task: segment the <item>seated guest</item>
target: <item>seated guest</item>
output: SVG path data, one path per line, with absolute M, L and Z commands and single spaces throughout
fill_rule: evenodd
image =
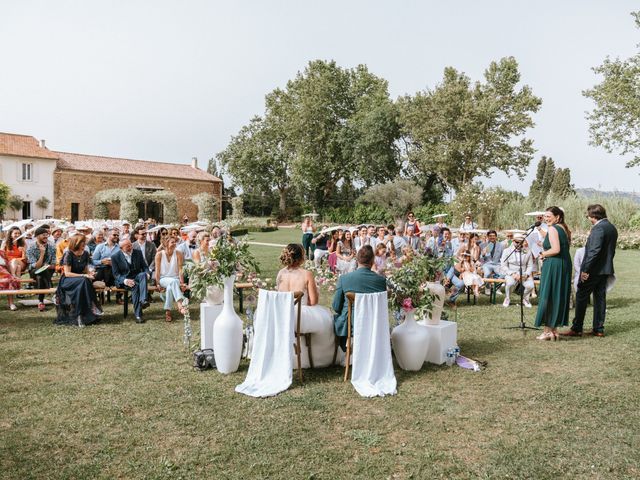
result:
M 404 233 L 403 225 L 399 224 L 395 227 L 393 227 L 388 247 L 389 249 L 393 249 L 395 251 L 395 255 L 398 260 L 401 260 L 403 256 L 403 249 L 408 245 L 408 241 L 401 235 Z
M 369 239 L 367 235 L 367 226 L 361 226 L 357 232 L 357 236 L 353 240 L 353 244 L 356 252 L 365 245 L 369 245 Z
M 57 313 L 56 324 L 84 326 L 95 322 L 97 318 L 102 315 L 102 311 L 97 304 L 95 291 L 93 287 L 94 273 L 90 266 L 90 254 L 85 250 L 86 240 L 85 236 L 81 234 L 76 234 L 69 241 L 68 248 L 62 259 L 63 271 L 56 292 Z
M 330 237 L 328 233 L 322 233 L 322 229 L 311 241 L 312 245 L 315 245 L 315 248 L 313 258 L 316 267 L 320 268 L 322 263 L 322 259 L 329 256 L 328 244 Z
M 337 245 L 340 240 L 342 233 L 342 229 L 337 229 L 332 232 L 330 241 L 328 243 L 328 253 L 329 251 L 328 259 L 328 263 L 330 271 L 335 273 L 337 270 Z
M 187 235 L 187 239 L 176 247 L 178 252 L 182 254 L 184 261 L 191 261 L 193 252 L 199 247 L 196 241 L 197 233 L 195 230 L 191 230 Z
M 336 313 L 334 317 L 334 327 L 336 335 L 339 337 L 341 348 L 346 352 L 347 321 L 348 315 L 348 303 L 345 294 L 349 292 L 362 293 L 373 293 L 386 291 L 386 279 L 370 270 L 374 262 L 374 251 L 368 244 L 362 248 L 358 253 L 357 257 L 358 267 L 356 271 L 340 276 L 337 283 L 332 305 L 333 309 Z
M 156 255 L 155 262 L 155 274 L 156 284 L 166 291 L 164 307 L 165 313 L 165 321 L 170 322 L 172 321 L 171 311 L 174 300 L 178 307 L 179 312 L 184 315 L 186 311 L 182 303 L 184 298 L 183 292 L 186 287 L 184 282 L 183 271 L 183 258 L 181 253 L 177 251 L 176 246 L 177 238 L 171 235 L 165 245 L 164 249 L 159 251 Z
M 96 230 L 87 243 L 87 245 L 90 255 L 93 255 L 97 246 L 105 241 L 105 236 L 103 230 Z
M 26 243 L 24 239 L 20 238 L 22 234 L 21 230 L 17 227 L 12 227 L 9 231 L 2 247 L 4 254 L 6 266 L 9 273 L 15 277 L 20 278 L 23 272 L 27 269 L 26 248 Z
M 210 242 L 211 234 L 205 231 L 202 231 L 197 234 L 196 241 L 198 247 L 192 254 L 192 258 L 195 263 L 200 263 L 205 261 L 208 257 L 210 249 Z
M 506 239 L 501 242 L 503 246 L 503 250 L 509 248 L 511 245 L 513 241 L 514 236 L 514 232 L 511 230 L 507 230 L 505 233 L 505 238 Z
M 62 227 L 58 226 L 54 226 L 50 231 L 50 236 L 49 241 L 52 242 L 56 247 L 58 243 L 61 240 L 63 231 Z
M 120 234 L 118 229 L 114 228 L 109 231 L 106 238 L 106 241 L 96 246 L 92 256 L 92 264 L 94 265 L 96 273 L 96 280 L 103 281 L 105 285 L 110 287 L 115 285 L 114 277 L 112 271 L 112 267 L 111 258 L 119 249 Z M 117 294 L 117 298 L 121 298 L 121 294 Z
M 129 221 L 126 220 L 122 222 L 122 230 L 120 234 L 120 240 L 130 239 L 130 233 L 131 235 L 130 229 L 131 225 Z
M 501 268 L 500 260 L 503 252 L 503 244 L 497 241 L 497 234 L 495 230 L 489 230 L 487 233 L 487 241 L 481 245 L 481 257 L 483 272 L 485 278 L 497 277 L 501 278 L 500 268 Z
M 36 280 L 36 289 L 48 289 L 52 288 L 51 278 L 55 269 L 56 261 L 56 254 L 55 249 L 48 240 L 49 232 L 46 228 L 39 227 L 34 231 L 35 240 L 33 244 L 27 248 L 27 260 L 30 276 Z M 39 311 L 45 311 L 44 294 L 39 294 L 38 298 L 39 302 L 38 307 Z M 44 270 L 40 271 L 43 267 L 47 267 Z
M 141 250 L 134 249 L 130 239 L 126 239 L 119 242 L 119 249 L 115 251 L 111 259 L 111 268 L 116 285 L 121 288 L 124 288 L 130 291 L 136 320 L 136 323 L 144 323 L 143 314 L 143 309 L 148 306 L 148 299 L 147 282 L 150 277 L 150 273 Z
M 460 276 L 461 276 L 465 286 L 473 288 L 474 297 L 479 297 L 479 287 L 483 285 L 485 281 L 476 272 L 476 267 L 469 250 L 467 250 L 462 254 L 461 271 Z
M 34 233 L 36 229 L 33 225 L 34 224 L 28 224 L 24 226 L 24 231 L 25 235 L 24 240 L 25 240 L 26 248 L 27 249 L 36 243 L 35 234 L 36 233 Z
M 165 227 L 161 227 L 154 237 L 153 241 L 154 245 L 155 243 L 156 249 L 159 249 L 161 245 L 161 241 L 168 236 L 168 231 Z
M 510 306 L 510 294 L 515 285 L 520 284 L 524 286 L 523 301 L 523 305 L 528 308 L 532 307 L 529 298 L 534 288 L 534 282 L 532 274 L 533 270 L 533 258 L 530 252 L 525 251 L 523 243 L 525 238 L 523 234 L 515 234 L 512 245 L 503 251 L 501 258 L 501 274 L 505 279 L 505 293 L 506 297 L 503 303 L 504 308 Z M 522 271 L 522 278 L 520 278 L 520 271 Z
M 218 242 L 222 235 L 222 231 L 219 226 L 215 226 L 211 228 L 210 248 Z
M 301 311 L 301 333 L 313 333 L 311 337 L 314 365 L 316 367 L 326 367 L 332 363 L 335 344 L 335 337 L 333 331 L 333 317 L 330 311 L 325 307 L 318 305 L 319 297 L 319 292 L 312 272 L 302 268 L 305 258 L 304 250 L 301 244 L 289 244 L 282 251 L 280 260 L 283 267 L 278 273 L 276 279 L 276 289 L 281 292 L 303 292 Z
M 481 249 L 480 247 L 481 243 L 480 239 L 476 233 L 470 233 L 467 243 L 468 243 L 468 248 L 471 255 L 471 259 L 474 264 L 480 265 L 481 253 Z
M 388 266 L 387 249 L 385 243 L 379 243 L 375 250 L 375 256 L 374 263 L 371 270 L 380 275 L 384 276 Z
M 356 267 L 356 253 L 352 243 L 352 233 L 348 230 L 345 231 L 343 240 L 339 240 L 337 243 L 336 253 L 337 257 L 337 270 L 339 274 L 342 274 L 352 272 Z
M 143 258 L 152 276 L 155 269 L 155 258 L 157 251 L 155 244 L 147 240 L 147 229 L 142 225 L 137 225 L 133 231 L 133 239 L 136 239 L 133 243 L 133 248 L 140 251 L 143 255 Z
M 0 250 L 0 290 L 16 290 L 20 288 L 19 278 L 11 274 L 9 270 L 6 258 L 6 254 L 4 250 Z M 13 295 L 7 295 L 8 305 L 10 310 L 17 310 L 17 308 L 13 301 Z
M 431 229 L 431 237 L 427 241 L 425 247 L 425 254 L 432 256 L 437 256 L 438 246 L 442 241 L 442 236 L 440 227 L 434 226 Z
M 370 238 L 370 242 L 369 243 L 376 252 L 379 244 L 384 244 L 386 248 L 387 241 L 386 236 L 386 230 L 384 226 L 379 226 L 376 231 L 376 236 Z

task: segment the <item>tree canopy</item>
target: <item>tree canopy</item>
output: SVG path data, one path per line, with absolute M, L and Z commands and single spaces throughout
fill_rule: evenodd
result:
M 453 189 L 458 190 L 480 176 L 490 176 L 495 169 L 523 178 L 534 152 L 533 141 L 523 137 L 527 129 L 535 126 L 531 115 L 540 109 L 541 99 L 535 96 L 527 85 L 517 88 L 521 78 L 516 61 L 512 56 L 491 63 L 484 74 L 484 82 L 472 83 L 469 77 L 451 67 L 445 68 L 443 81 L 435 88 L 404 97 L 399 100 L 401 122 L 403 126 L 408 174 L 428 191 L 438 184 L 447 190 Z
M 4 183 L 0 181 L 0 216 L 3 215 L 5 210 L 8 205 L 9 198 L 10 194 L 10 187 Z
M 595 102 L 595 108 L 587 115 L 592 146 L 601 146 L 610 153 L 618 152 L 624 155 L 630 154 L 634 156 L 625 166 L 630 167 L 640 165 L 640 52 L 629 58 L 622 60 L 607 57 L 602 64 L 593 69 L 595 73 L 602 76 L 602 81 L 591 89 L 584 91 L 583 94 Z M 640 28 L 640 12 L 632 12 L 637 27 Z

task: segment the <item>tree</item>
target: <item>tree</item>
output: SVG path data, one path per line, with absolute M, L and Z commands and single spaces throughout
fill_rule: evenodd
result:
M 631 154 L 635 156 L 626 163 L 627 168 L 640 165 L 640 94 L 640 52 L 629 58 L 624 60 L 617 59 L 613 60 L 607 57 L 601 65 L 592 70 L 603 77 L 603 81 L 591 89 L 583 91 L 583 95 L 595 101 L 595 109 L 587 115 L 591 140 L 590 143 L 595 146 L 600 146 L 610 153 L 619 152 L 624 155 Z M 640 28 L 640 12 L 632 12 L 637 27 Z
M 42 213 L 42 218 L 44 218 L 45 214 L 45 212 L 51 202 L 49 199 L 43 196 L 35 202 L 36 206 L 41 209 Z
M 215 157 L 213 157 L 209 159 L 207 168 L 207 172 L 212 175 L 216 177 L 221 178 L 220 174 L 219 176 L 219 171 L 217 162 Z
M 549 193 L 556 198 L 564 199 L 570 196 L 575 194 L 575 190 L 571 182 L 570 170 L 567 168 L 563 169 L 559 168 L 556 171 Z
M 535 96 L 527 85 L 517 89 L 520 78 L 517 61 L 512 56 L 491 63 L 484 74 L 484 83 L 477 82 L 472 85 L 469 77 L 451 67 L 445 68 L 443 81 L 435 89 L 417 93 L 413 97 L 407 96 L 398 99 L 408 173 L 428 192 L 438 185 L 447 190 L 453 189 L 458 190 L 480 176 L 491 176 L 494 169 L 523 178 L 534 152 L 533 141 L 522 136 L 534 125 L 531 115 L 540 109 L 541 99 Z
M 549 157 L 543 156 L 538 164 L 536 176 L 531 185 L 529 192 L 529 197 L 533 205 L 539 208 L 543 207 L 546 202 L 547 198 L 550 194 L 557 198 L 563 199 L 576 193 L 571 181 L 570 168 L 556 168 L 553 159 Z
M 292 167 L 294 155 L 286 143 L 281 126 L 275 121 L 266 120 L 261 117 L 256 116 L 233 137 L 225 150 L 217 155 L 217 158 L 238 186 L 254 193 L 260 193 L 270 194 L 275 187 L 279 194 L 279 207 L 281 214 L 285 214 L 287 193 L 291 187 Z
M 10 187 L 4 183 L 0 181 L 0 218 L 3 218 L 5 210 L 9 203 Z
M 544 176 L 547 160 L 547 159 L 544 155 L 538 163 L 535 179 L 532 182 L 529 192 L 529 198 L 534 199 L 534 202 L 542 196 Z
M 295 79 L 288 82 L 285 89 L 277 89 L 266 96 L 267 113 L 266 117 L 281 126 L 286 150 L 293 152 L 292 177 L 301 192 L 307 195 L 307 200 L 315 209 L 324 206 L 329 199 L 336 197 L 337 187 L 343 183 L 362 182 L 366 187 L 389 180 L 397 175 L 400 169 L 398 150 L 396 146 L 399 131 L 396 108 L 389 97 L 387 82 L 369 72 L 366 66 L 360 65 L 353 69 L 344 69 L 331 62 L 317 60 L 309 63 L 304 72 L 299 72 Z
M 380 206 L 392 214 L 396 220 L 403 219 L 407 212 L 421 204 L 422 188 L 413 181 L 405 179 L 397 179 L 393 181 L 369 187 L 357 201 L 361 203 Z
M 8 204 L 10 208 L 14 211 L 14 215 L 16 219 L 17 217 L 17 212 L 21 210 L 23 208 L 23 204 L 24 202 L 21 196 L 17 195 L 11 195 L 8 200 Z

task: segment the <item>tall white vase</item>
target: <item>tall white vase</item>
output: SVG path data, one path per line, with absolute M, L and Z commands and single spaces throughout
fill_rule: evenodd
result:
M 224 290 L 219 287 L 215 285 L 210 285 L 212 286 L 207 286 L 206 290 L 206 294 L 204 300 L 206 304 L 211 305 L 219 305 L 223 304 L 224 298 Z
M 396 358 L 400 367 L 404 370 L 416 371 L 421 369 L 427 354 L 427 350 L 429 345 L 429 333 L 427 328 L 416 323 L 414 311 L 410 311 L 405 313 L 405 319 L 403 323 L 395 327 L 391 334 L 391 339 Z
M 213 331 L 214 357 L 218 371 L 224 374 L 231 373 L 237 371 L 241 358 L 243 342 L 243 326 L 242 321 L 235 311 L 233 304 L 233 293 L 235 274 L 224 279 L 224 301 L 222 311 L 215 320 Z
M 430 313 L 426 319 L 426 324 L 433 325 L 438 325 L 440 321 L 444 305 L 446 294 L 445 288 L 442 284 L 434 282 L 427 282 L 426 286 L 434 297 L 432 308 Z

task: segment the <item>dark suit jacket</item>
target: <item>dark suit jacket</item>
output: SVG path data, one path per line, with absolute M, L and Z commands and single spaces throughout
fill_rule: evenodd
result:
M 124 280 L 129 279 L 134 279 L 139 273 L 143 272 L 147 274 L 150 274 L 149 270 L 146 265 L 140 249 L 133 249 L 131 252 L 131 264 L 128 263 L 122 251 L 120 250 L 111 257 L 112 263 L 112 270 L 116 284 L 120 286 L 124 285 Z
M 340 337 L 347 337 L 347 332 L 348 301 L 345 296 L 345 292 L 366 293 L 373 293 L 386 291 L 386 279 L 380 275 L 373 272 L 368 268 L 363 267 L 359 267 L 356 271 L 340 276 L 338 280 L 332 306 L 334 311 L 337 312 L 334 318 L 334 324 L 336 335 Z
M 591 275 L 614 275 L 614 265 L 613 263 L 618 235 L 617 229 L 605 218 L 593 226 L 585 246 L 585 253 L 583 261 L 581 265 L 581 272 L 585 272 Z
M 146 241 L 144 245 L 145 249 L 143 253 L 141 249 L 140 245 L 137 241 L 133 243 L 133 249 L 140 250 L 143 254 L 149 269 L 152 273 L 155 269 L 155 257 L 157 252 L 157 248 L 153 242 Z

